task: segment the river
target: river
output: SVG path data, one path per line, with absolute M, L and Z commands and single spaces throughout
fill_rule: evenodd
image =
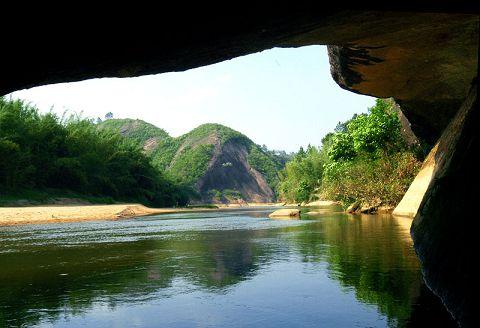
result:
M 125 220 L 0 227 L 0 327 L 388 327 L 455 326 L 446 311 L 424 284 L 409 233 L 410 220 L 378 215 L 351 216 L 333 209 L 311 218 L 299 220 L 272 220 L 267 217 L 272 209 L 253 209 L 154 216 Z

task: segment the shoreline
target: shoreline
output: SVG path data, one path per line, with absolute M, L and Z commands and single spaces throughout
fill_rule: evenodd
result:
M 28 224 L 35 224 L 58 223 L 87 221 L 118 220 L 160 214 L 184 213 L 217 211 L 257 207 L 273 207 L 278 204 L 256 204 L 240 206 L 227 206 L 216 208 L 152 208 L 139 204 L 88 205 L 73 205 L 46 205 L 22 207 L 0 207 L 0 226 L 10 226 Z

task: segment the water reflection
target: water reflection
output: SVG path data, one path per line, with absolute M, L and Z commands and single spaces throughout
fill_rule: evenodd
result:
M 173 215 L 115 222 L 100 222 L 0 228 L 0 326 L 31 326 L 48 322 L 59 326 L 84 324 L 89 321 L 99 322 L 98 313 L 109 313 L 118 318 L 130 311 L 125 307 L 136 307 L 147 304 L 151 310 L 146 312 L 140 326 L 172 318 L 171 325 L 192 326 L 209 317 L 207 325 L 243 326 L 249 320 L 253 324 L 278 326 L 289 325 L 315 326 L 322 317 L 326 326 L 349 325 L 327 302 L 342 304 L 354 301 L 350 310 L 357 323 L 384 326 L 413 326 L 432 316 L 445 318 L 442 323 L 449 323 L 449 317 L 424 286 L 405 223 L 389 216 L 349 216 L 337 213 L 299 221 L 274 221 L 266 218 L 267 211 L 257 211 L 203 214 Z M 189 308 L 190 304 L 203 305 L 205 312 L 186 313 L 181 307 Z M 297 299 L 295 309 L 287 305 Z M 216 313 L 220 299 L 222 311 Z M 372 307 L 379 312 L 372 315 Z

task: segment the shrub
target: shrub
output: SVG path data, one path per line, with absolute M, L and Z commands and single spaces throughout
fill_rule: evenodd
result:
M 367 156 L 361 156 L 351 161 L 347 161 L 339 163 L 331 163 L 326 167 L 321 188 L 320 196 L 325 199 L 339 200 L 347 204 L 357 200 L 367 202 L 374 200 L 381 200 L 383 204 L 396 205 L 400 201 L 420 168 L 421 162 L 416 159 L 411 152 L 399 152 L 394 154 L 384 153 L 380 158 L 372 159 Z

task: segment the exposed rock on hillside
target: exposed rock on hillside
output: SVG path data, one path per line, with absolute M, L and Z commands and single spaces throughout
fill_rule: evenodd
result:
M 199 190 L 204 200 L 210 200 L 219 201 L 210 193 L 215 190 L 223 191 L 228 190 L 233 190 L 238 192 L 245 201 L 252 202 L 272 202 L 275 196 L 271 188 L 263 175 L 250 165 L 248 161 L 248 150 L 245 145 L 236 143 L 235 141 L 229 141 L 224 144 L 216 147 L 205 174 L 200 178 L 196 184 L 197 189 Z
M 272 189 L 277 181 L 277 171 L 283 167 L 284 163 L 272 153 L 262 149 L 242 134 L 227 127 L 217 124 L 205 124 L 177 138 L 172 138 L 163 130 L 143 121 L 126 119 L 120 120 L 110 119 L 100 124 L 98 128 L 113 130 L 134 141 L 152 158 L 152 162 L 160 169 L 165 171 L 181 184 L 191 185 L 198 192 L 199 197 L 195 202 L 232 203 L 257 202 L 271 202 L 275 200 L 275 195 Z

